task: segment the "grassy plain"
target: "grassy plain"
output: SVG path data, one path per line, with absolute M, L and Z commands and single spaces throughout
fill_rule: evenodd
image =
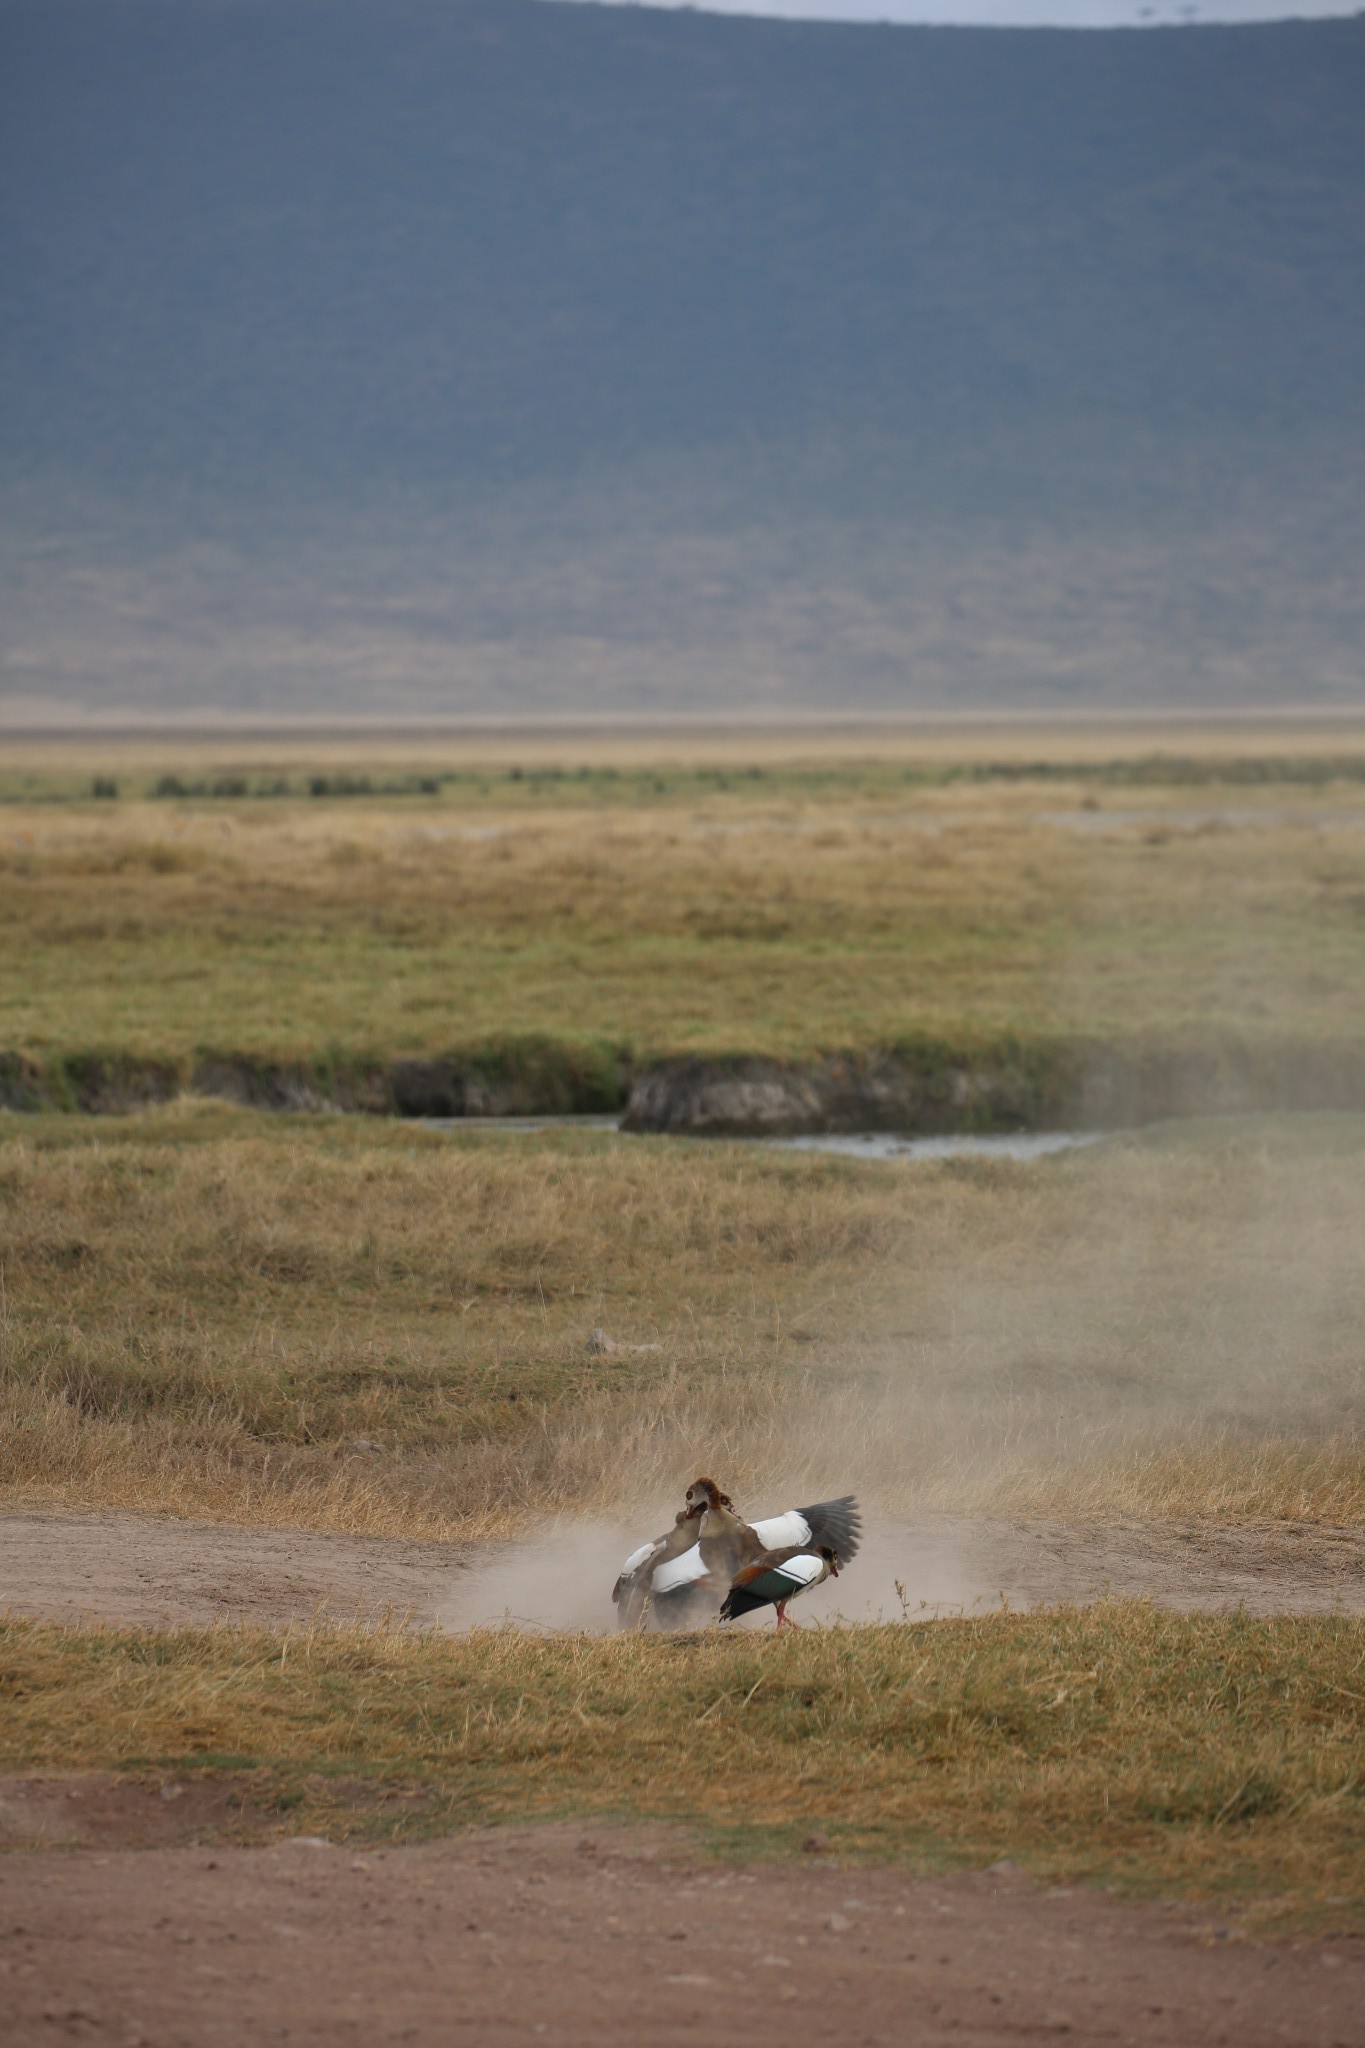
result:
M 468 1536 L 511 1533 L 548 1513 L 652 1512 L 708 1463 L 750 1494 L 857 1490 L 888 1509 L 1365 1520 L 1365 1268 L 1365 1118 L 1246 1119 L 1167 1129 L 1049 1160 L 886 1164 L 595 1131 L 481 1137 L 340 1116 L 293 1118 L 185 1102 L 134 1117 L 9 1116 L 0 1137 L 2 1488 L 10 1500 L 131 1508 L 390 1533 Z M 595 1326 L 648 1350 L 589 1353 Z
M 365 1121 L 274 1119 L 187 1103 L 137 1119 L 7 1117 L 0 1142 L 6 1489 L 15 1495 L 430 1533 L 503 1531 L 547 1512 L 670 1493 L 704 1441 L 741 1484 L 861 1484 L 895 1508 L 998 1506 L 1355 1519 L 1360 1513 L 1362 1158 L 1355 1124 L 1250 1126 L 1173 1150 L 1131 1146 L 1051 1165 L 888 1169 L 587 1136 L 460 1141 Z M 1238 727 L 953 728 L 802 736 L 523 736 L 420 743 L 10 744 L 0 777 L 0 1051 L 183 1056 L 205 1046 L 276 1057 L 425 1051 L 528 1034 L 650 1051 L 870 1048 L 923 1029 L 965 1042 L 1003 1032 L 1357 1039 L 1365 973 L 1365 730 L 1280 723 Z M 597 1323 L 659 1350 L 588 1357 L 583 1337 Z
M 1210 1120 L 1043 1161 L 893 1165 L 584 1131 L 499 1136 L 182 1101 L 132 1116 L 0 1116 L 0 1501 L 435 1537 L 513 1536 L 547 1515 L 651 1514 L 705 1463 L 747 1497 L 856 1490 L 885 1511 L 1365 1521 L 1365 1117 Z M 1065 1033 L 1354 1041 L 1365 983 L 1365 733 L 1219 733 L 955 734 L 809 744 L 489 741 L 478 747 L 11 751 L 0 778 L 0 1052 L 186 1057 L 208 1048 L 271 1059 L 435 1051 L 524 1035 L 652 1053 L 871 1049 L 931 1030 L 956 1041 Z M 234 1772 L 268 1827 L 391 1832 L 396 1785 L 409 1831 L 555 1811 L 666 1814 L 779 1850 L 819 1823 L 849 1852 L 977 1861 L 1008 1853 L 1037 1869 L 1349 1918 L 1359 1902 L 1361 1634 L 1348 1619 L 1177 1618 L 1116 1604 L 1067 1613 L 753 1640 L 424 1639 L 375 1633 L 157 1635 L 5 1624 L 0 1762 L 8 1769 L 165 1768 Z M 588 1351 L 595 1325 L 636 1349 Z
M 1202 731 L 966 731 L 805 739 L 536 740 L 319 748 L 67 749 L 9 744 L 0 778 L 0 1052 L 185 1058 L 205 1049 L 257 1058 L 392 1057 L 533 1036 L 620 1048 L 633 1055 L 876 1049 L 925 1031 L 968 1044 L 1000 1037 L 1238 1034 L 1279 1040 L 1354 1039 L 1365 975 L 1365 734 L 1352 727 Z
M 536 1639 L 505 1633 L 446 1639 L 350 1632 L 152 1634 L 0 1624 L 0 1769 L 106 1768 L 228 1774 L 242 1801 L 241 1838 L 324 1831 L 330 1836 L 399 1839 L 480 1823 L 567 1813 L 698 1822 L 718 1848 L 792 1850 L 814 1826 L 841 1855 L 899 1858 L 935 1867 L 1010 1857 L 1037 1875 L 1194 1894 L 1265 1927 L 1303 1919 L 1350 1928 L 1365 1914 L 1359 1839 L 1365 1816 L 1365 1640 L 1353 1621 L 1170 1616 L 1140 1604 L 1108 1603 L 1086 1610 L 767 1637 Z

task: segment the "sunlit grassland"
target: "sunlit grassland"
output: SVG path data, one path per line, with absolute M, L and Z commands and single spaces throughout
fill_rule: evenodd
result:
M 0 1048 L 44 1057 L 90 1052 L 182 1058 L 206 1049 L 263 1058 L 392 1057 L 537 1034 L 622 1047 L 634 1055 L 875 1049 L 927 1031 L 964 1044 L 1001 1035 L 1238 1035 L 1303 1041 L 1357 1038 L 1365 971 L 1365 756 L 1356 737 L 1281 732 L 1229 741 L 1180 735 L 1155 749 L 1151 735 L 945 737 L 835 747 L 826 758 L 759 740 L 627 749 L 509 747 L 399 755 L 320 747 L 310 754 L 25 755 L 10 749 L 0 795 Z M 117 798 L 90 797 L 101 762 Z M 168 779 L 185 795 L 152 795 Z
M 8 1117 L 0 1128 L 0 1485 L 6 1499 L 445 1537 L 512 1533 L 547 1515 L 651 1512 L 708 1463 L 743 1497 L 856 1489 L 883 1509 L 1287 1519 L 1364 1520 L 1365 1119 L 1253 1119 L 1160 1133 L 1046 1161 L 879 1165 L 730 1145 L 585 1133 L 459 1137 L 354 1117 L 285 1118 L 185 1103 L 131 1118 Z M 595 1326 L 647 1350 L 589 1353 Z
M 93 1768 L 229 1773 L 243 1798 L 240 1838 L 303 1832 L 364 1839 L 430 1835 L 477 1824 L 565 1814 L 657 1818 L 696 1824 L 712 1842 L 784 1852 L 817 1827 L 838 1853 L 941 1867 L 1010 1857 L 1037 1876 L 1112 1883 L 1129 1892 L 1182 1891 L 1268 1926 L 1305 1918 L 1352 1927 L 1365 1912 L 1365 1629 L 1350 1618 L 1179 1617 L 1119 1601 L 1081 1610 L 759 1636 L 532 1638 L 506 1632 L 443 1640 L 400 1632 L 142 1632 L 0 1624 L 0 1768 L 51 1772 Z M 381 1797 L 395 1787 L 417 1795 L 395 1806 Z

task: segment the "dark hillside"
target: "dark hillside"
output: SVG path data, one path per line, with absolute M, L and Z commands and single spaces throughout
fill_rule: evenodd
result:
M 1362 526 L 1350 466 L 1365 427 L 1365 20 L 1137 35 L 842 28 L 495 0 L 8 0 L 0 17 L 0 154 L 6 294 L 0 384 L 17 656 L 6 688 L 100 695 L 94 645 L 127 661 L 115 693 L 167 698 L 149 642 L 109 644 L 90 582 L 179 634 L 175 694 L 258 700 L 262 649 L 244 630 L 269 618 L 276 655 L 307 637 L 317 659 L 290 665 L 292 702 L 371 693 L 454 710 L 499 686 L 544 698 L 573 641 L 578 692 L 628 693 L 621 658 L 658 697 L 672 663 L 742 645 L 748 694 L 818 695 L 821 674 L 875 697 L 1068 687 L 1285 696 L 1349 689 L 1358 623 L 1350 565 Z M 910 586 L 937 549 L 977 564 L 970 593 L 932 620 Z M 383 617 L 384 650 L 355 664 L 360 590 Z M 1168 582 L 1195 537 L 1203 582 Z M 789 599 L 821 594 L 793 640 Z

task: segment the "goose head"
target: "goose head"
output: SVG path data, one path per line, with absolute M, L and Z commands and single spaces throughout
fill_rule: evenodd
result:
M 689 1519 L 703 1516 L 709 1508 L 724 1508 L 733 1510 L 733 1503 L 729 1496 L 723 1493 L 711 1478 L 701 1477 L 692 1483 L 686 1491 L 684 1515 Z

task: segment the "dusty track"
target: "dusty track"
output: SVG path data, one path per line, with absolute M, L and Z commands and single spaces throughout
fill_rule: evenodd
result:
M 1007 1873 L 916 1880 L 892 1870 L 844 1870 L 814 1856 L 795 1867 L 727 1868 L 699 1863 L 682 1838 L 663 1831 L 540 1827 L 386 1852 L 294 1843 L 264 1849 L 168 1848 L 72 1854 L 49 1850 L 0 1859 L 0 1995 L 13 2048 L 67 2041 L 120 2043 L 126 2048 L 235 2048 L 254 2041 L 408 2043 L 684 2044 L 703 2037 L 721 2048 L 788 2048 L 792 2039 L 867 2044 L 1131 2043 L 1134 2047 L 1357 2048 L 1365 2039 L 1365 1942 L 1345 1940 L 1258 1946 L 1192 1908 L 1123 1907 L 1094 1894 L 1043 1892 Z
M 608 1591 L 621 1558 L 643 1531 L 573 1524 L 533 1542 L 476 1548 L 388 1539 L 276 1531 L 123 1516 L 34 1514 L 0 1516 L 0 1611 L 73 1620 L 197 1626 L 225 1618 L 273 1626 L 326 1612 L 340 1619 L 389 1611 L 453 1630 L 510 1616 L 540 1626 L 607 1627 L 612 1620 Z M 1365 1532 L 1283 1524 L 1235 1528 L 1134 1523 L 1102 1527 L 937 1519 L 914 1523 L 873 1522 L 865 1551 L 844 1577 L 805 1600 L 804 1616 L 900 1614 L 899 1579 L 911 1613 L 991 1606 L 1002 1597 L 1019 1606 L 1090 1598 L 1103 1591 L 1147 1597 L 1178 1609 L 1245 1607 L 1252 1612 L 1365 1611 Z

